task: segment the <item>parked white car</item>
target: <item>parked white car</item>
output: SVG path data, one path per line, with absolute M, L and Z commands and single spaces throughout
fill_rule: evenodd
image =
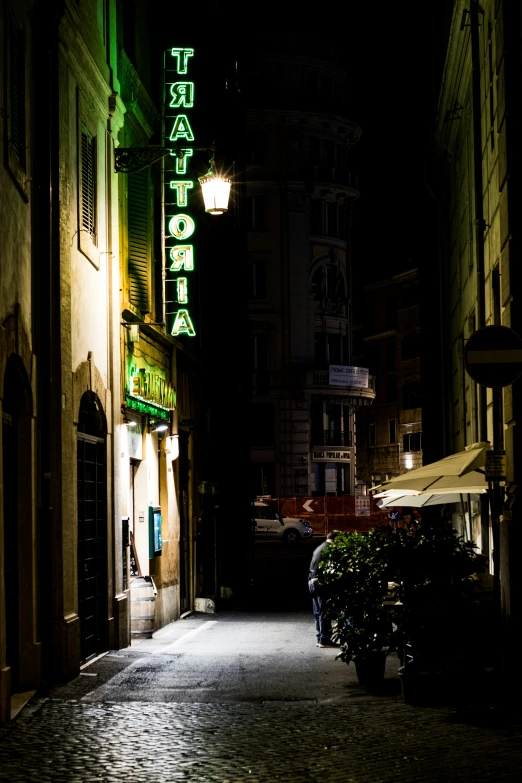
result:
M 286 543 L 296 544 L 302 539 L 310 538 L 313 534 L 313 529 L 310 523 L 303 519 L 288 517 L 284 517 L 272 506 L 261 501 L 254 501 L 253 506 L 253 520 L 255 524 L 255 537 L 256 541 L 278 539 Z

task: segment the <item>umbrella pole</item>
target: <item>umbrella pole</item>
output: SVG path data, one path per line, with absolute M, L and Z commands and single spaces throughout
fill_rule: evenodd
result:
M 461 506 L 463 519 L 464 523 L 464 527 L 467 535 L 467 524 L 465 511 L 464 498 L 463 494 L 461 492 L 460 496 Z
M 468 506 L 469 528 L 469 541 L 472 541 L 473 536 L 472 533 L 472 521 L 471 500 L 471 496 L 472 495 L 468 494 Z

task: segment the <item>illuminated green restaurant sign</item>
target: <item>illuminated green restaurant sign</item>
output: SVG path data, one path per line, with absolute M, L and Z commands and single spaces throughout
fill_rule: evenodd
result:
M 168 332 L 175 337 L 186 335 L 193 338 L 196 334 L 193 317 L 191 313 L 193 282 L 195 266 L 194 237 L 196 230 L 195 221 L 191 214 L 190 205 L 194 190 L 194 179 L 189 175 L 194 149 L 190 146 L 195 140 L 191 119 L 191 111 L 194 107 L 195 95 L 195 83 L 189 80 L 194 49 L 173 47 L 165 51 L 164 146 L 171 148 L 171 154 L 165 159 L 164 172 L 163 214 L 164 218 L 165 310 Z

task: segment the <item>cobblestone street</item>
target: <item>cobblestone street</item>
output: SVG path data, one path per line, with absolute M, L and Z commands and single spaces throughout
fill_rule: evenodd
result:
M 409 707 L 398 702 L 377 700 L 336 706 L 253 704 L 171 704 L 123 703 L 82 704 L 71 701 L 35 699 L 10 726 L 0 731 L 0 780 L 14 783 L 32 781 L 102 781 L 106 783 L 135 780 L 151 783 L 270 783 L 275 780 L 291 783 L 409 782 L 428 781 L 520 781 L 522 772 L 521 724 L 491 727 L 464 722 L 452 710 Z
M 87 665 L 73 682 L 37 693 L 8 725 L 0 728 L 0 780 L 19 783 L 50 781 L 64 783 L 139 781 L 145 783 L 270 783 L 281 780 L 290 783 L 390 783 L 518 781 L 522 778 L 522 722 L 519 717 L 483 703 L 465 707 L 414 707 L 403 703 L 395 659 L 388 660 L 386 686 L 380 693 L 369 693 L 359 685 L 353 666 L 337 662 L 335 649 L 317 650 L 310 613 L 246 614 L 232 612 L 181 620 L 125 651 L 112 651 Z

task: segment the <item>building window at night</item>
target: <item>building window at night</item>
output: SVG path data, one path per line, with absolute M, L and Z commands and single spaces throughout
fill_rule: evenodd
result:
M 270 388 L 270 383 L 268 362 L 269 348 L 267 335 L 252 335 L 252 356 L 253 384 L 255 391 L 259 394 L 264 394 L 269 392 Z
M 397 402 L 397 381 L 395 375 L 390 375 L 386 377 L 385 388 L 386 402 Z
M 333 462 L 312 462 L 311 489 L 312 496 L 321 496 L 328 495 L 330 496 L 350 494 L 350 479 L 348 466 Z
M 14 152 L 20 166 L 25 168 L 26 158 L 26 138 L 25 127 L 26 123 L 25 110 L 25 44 L 23 31 L 12 16 L 9 23 L 8 90 L 9 107 L 8 114 L 8 138 L 10 147 Z
M 416 333 L 402 337 L 401 342 L 401 356 L 402 360 L 407 360 L 417 358 L 420 356 L 420 346 L 421 344 L 420 333 Z
M 81 207 L 80 211 L 81 227 L 83 231 L 85 231 L 94 239 L 96 231 L 96 211 L 95 188 L 96 184 L 95 179 L 95 139 L 84 126 L 82 127 L 81 136 Z
M 402 390 L 402 408 L 406 410 L 416 408 L 420 408 L 422 404 L 421 391 L 421 386 L 420 382 L 411 382 L 403 385 Z
M 264 134 L 260 131 L 251 131 L 247 133 L 246 142 L 245 161 L 247 165 L 264 165 Z
M 396 347 L 395 340 L 388 340 L 386 343 L 386 370 L 389 372 L 393 372 L 396 368 Z
M 335 238 L 343 238 L 342 233 L 345 229 L 345 223 L 344 206 L 337 204 L 337 202 L 324 201 L 321 199 L 312 199 L 311 204 L 311 235 L 327 236 Z
M 397 441 L 397 432 L 396 419 L 394 418 L 395 419 L 390 419 L 388 420 L 389 426 L 389 443 L 394 445 Z
M 259 259 L 249 259 L 249 299 L 267 299 L 266 276 L 266 261 Z
M 416 432 L 414 433 L 408 433 L 403 436 L 403 452 L 416 452 L 422 450 L 422 432 Z
M 262 231 L 266 229 L 265 217 L 266 197 L 262 195 L 252 196 L 247 199 L 247 230 L 252 231 Z
M 250 445 L 253 447 L 269 447 L 274 445 L 275 414 L 273 403 L 251 403 L 250 408 Z
M 369 426 L 369 446 L 375 446 L 376 444 L 376 427 L 375 423 L 370 423 Z

